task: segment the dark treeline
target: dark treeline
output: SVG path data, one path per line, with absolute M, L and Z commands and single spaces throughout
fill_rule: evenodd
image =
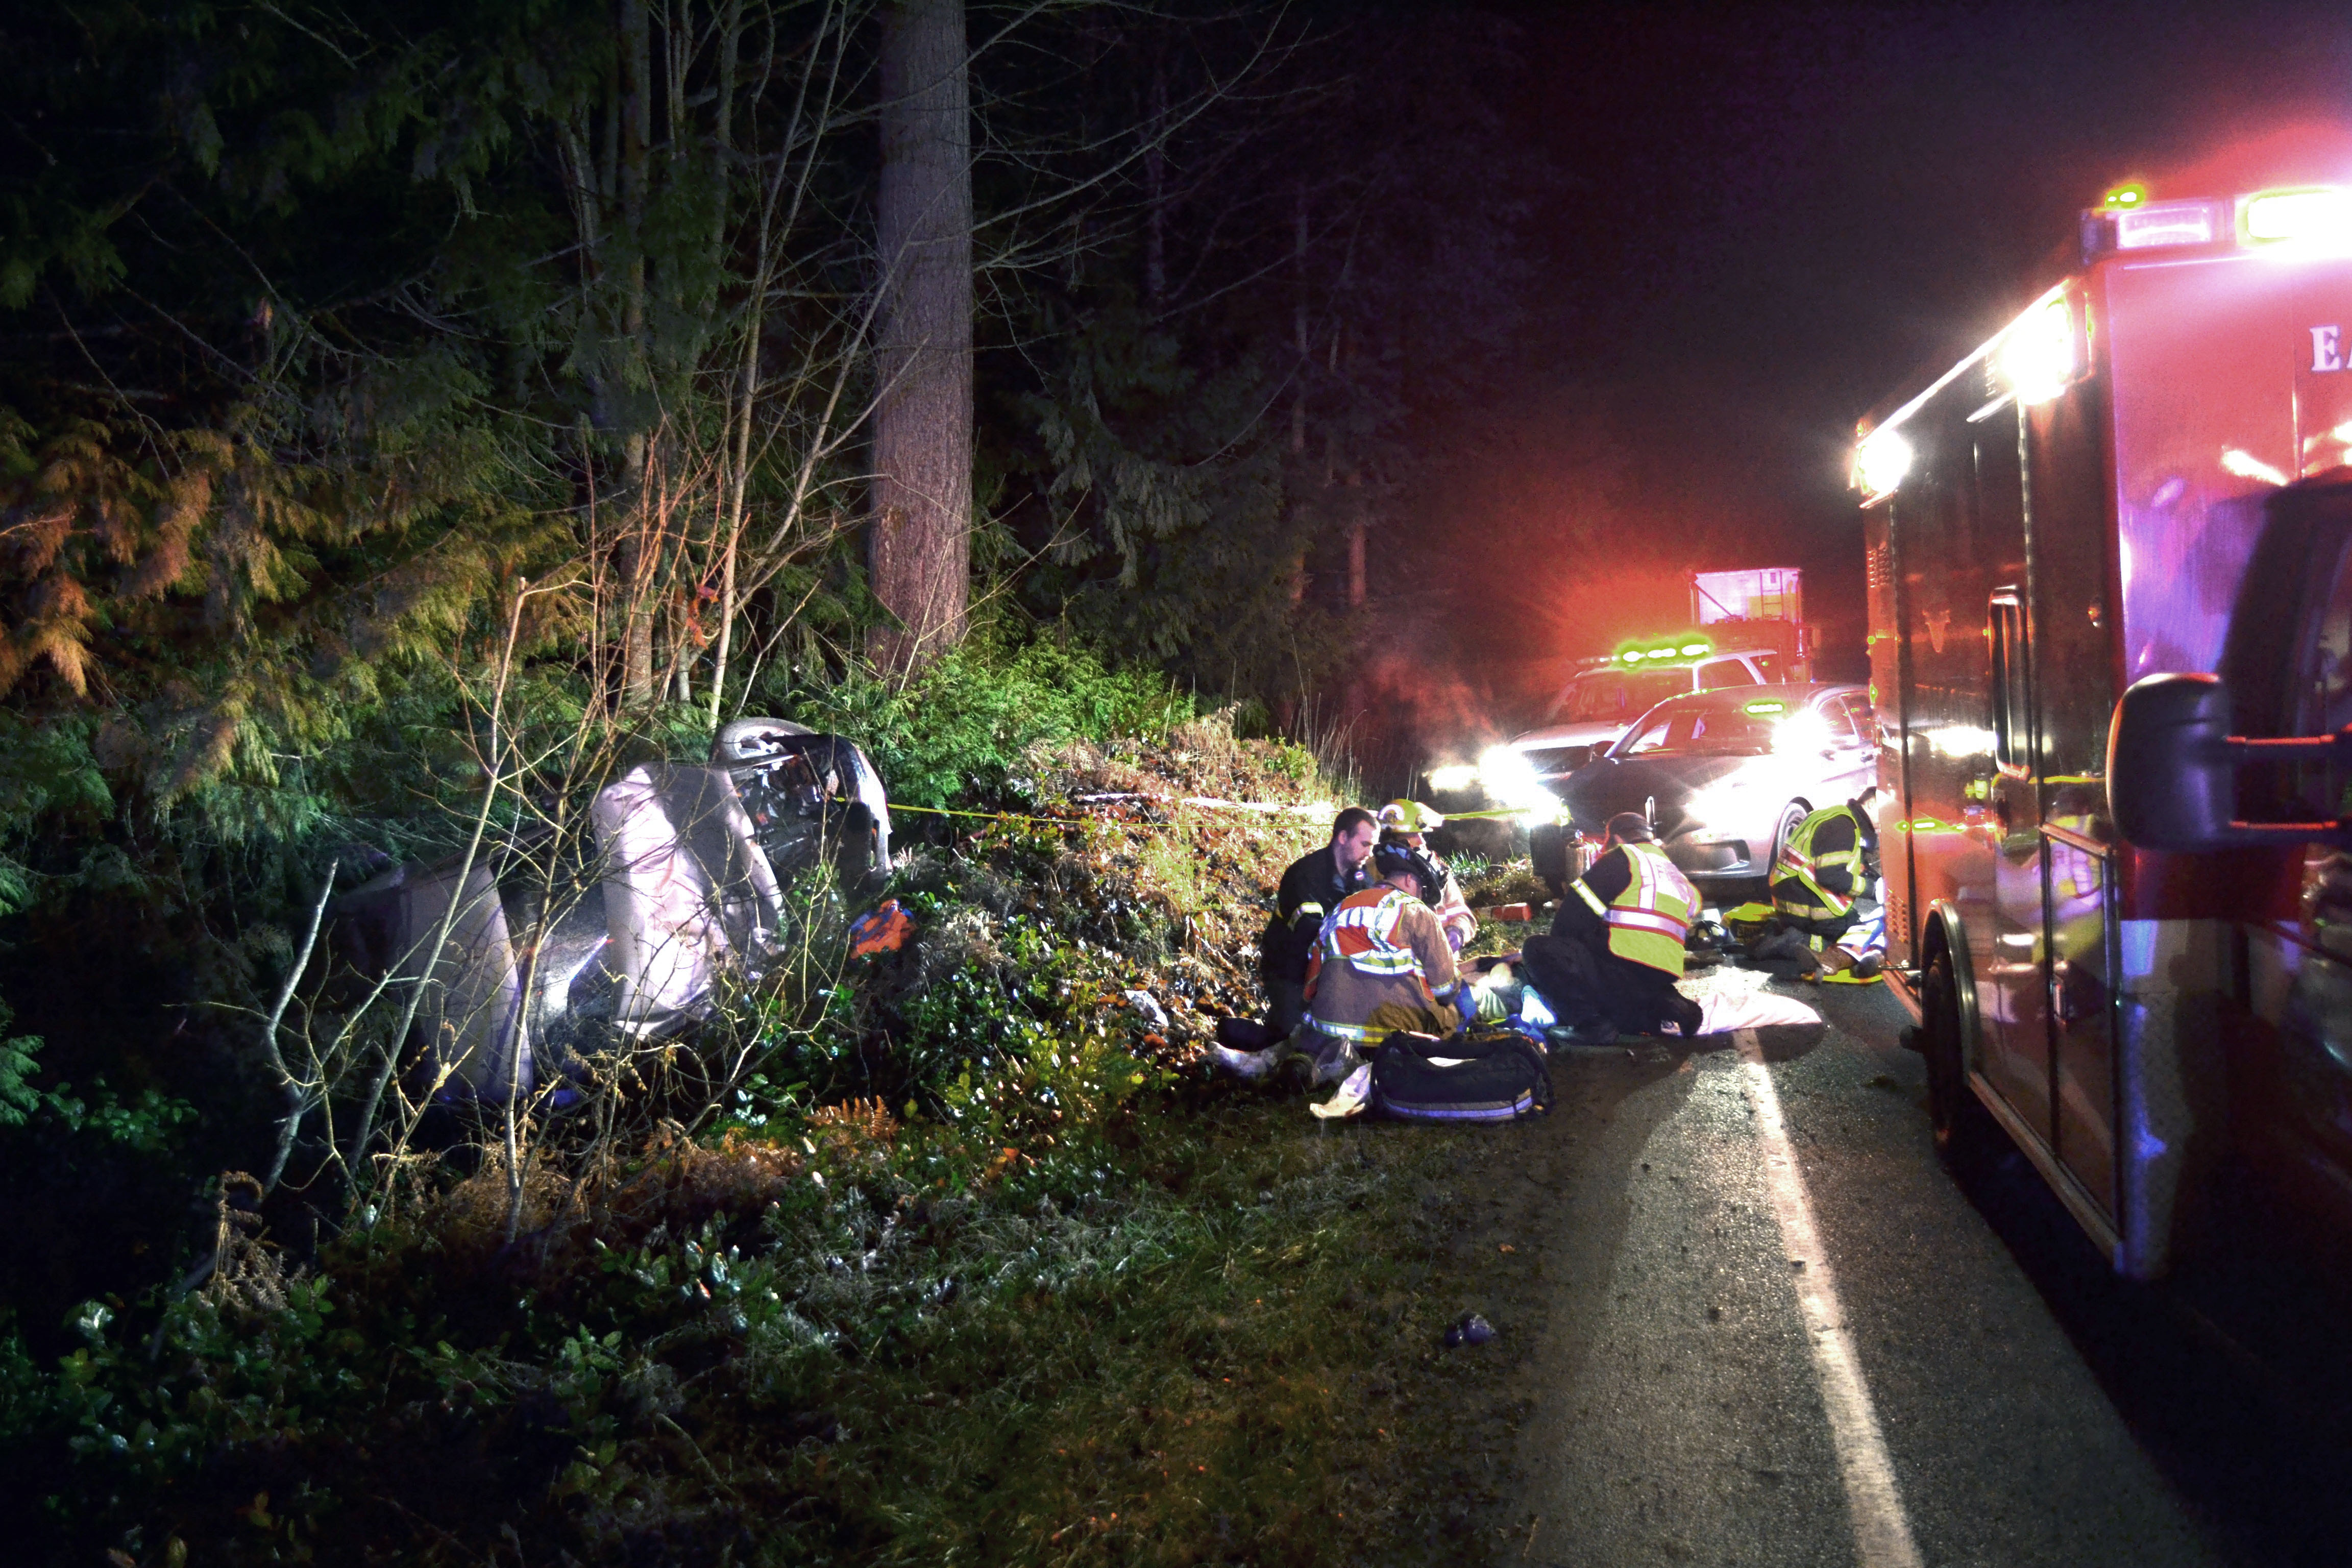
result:
M 577 788 L 628 756 L 694 753 L 718 721 L 751 711 L 816 718 L 877 749 L 1038 679 L 1113 708 L 1157 684 L 1268 731 L 1376 742 L 1362 670 L 1427 651 L 1412 604 L 1446 569 L 1412 522 L 1477 460 L 1475 408 L 1515 372 L 1528 216 L 1544 174 L 1501 130 L 1526 67 L 1508 23 L 1467 6 L 710 0 L 257 5 L 162 2 L 12 7 L 0 36 L 0 1164 L 15 1195 L 0 1246 L 15 1331 L 48 1345 L 73 1302 L 177 1279 L 209 1243 L 212 1173 L 268 1166 L 278 1092 L 260 1035 L 320 888 L 456 844 L 520 735 L 597 759 L 536 767 L 513 798 Z M 971 755 L 907 743 L 933 804 L 986 781 Z M 333 1226 L 337 1184 L 311 1184 L 312 1223 Z M 1001 762 L 1018 728 L 994 719 L 978 750 Z M 971 353 L 955 342 L 956 289 L 968 289 Z M 304 1133 L 329 1155 L 348 1125 Z

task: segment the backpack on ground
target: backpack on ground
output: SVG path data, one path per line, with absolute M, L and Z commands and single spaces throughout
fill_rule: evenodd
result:
M 1443 1121 L 1504 1121 L 1546 1112 L 1552 1107 L 1553 1089 L 1543 1053 L 1517 1033 L 1495 1029 L 1444 1037 L 1402 1032 L 1386 1037 L 1372 1065 L 1371 1099 L 1375 1110 L 1403 1120 Z

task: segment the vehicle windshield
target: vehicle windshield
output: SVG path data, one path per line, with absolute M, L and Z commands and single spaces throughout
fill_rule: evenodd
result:
M 1758 702 L 1740 705 L 1696 705 L 1676 706 L 1650 715 L 1647 721 L 1618 744 L 1612 754 L 1621 758 L 1636 755 L 1761 755 L 1773 750 L 1776 726 L 1788 710 L 1779 702 Z
M 1662 668 L 1643 671 L 1595 670 L 1571 679 L 1549 717 L 1554 721 L 1628 721 L 1655 704 L 1691 690 L 1691 676 L 1687 668 Z

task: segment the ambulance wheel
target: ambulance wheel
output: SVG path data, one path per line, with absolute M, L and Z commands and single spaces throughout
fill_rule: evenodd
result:
M 1954 1171 L 1964 1173 L 1979 1166 L 1991 1151 L 1998 1130 L 1968 1083 L 1964 1041 L 1965 1024 L 1953 960 L 1948 951 L 1938 952 L 1922 972 L 1920 997 L 1922 1016 L 1921 1047 L 1926 1067 L 1930 1121 L 1937 1153 Z

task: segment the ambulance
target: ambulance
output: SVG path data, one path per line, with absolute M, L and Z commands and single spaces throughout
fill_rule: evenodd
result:
M 2328 850 L 2304 818 L 2332 827 L 2340 795 L 2313 805 L 2315 763 L 2260 753 L 2260 739 L 2332 730 L 2352 716 L 2352 493 L 2334 533 L 2313 519 L 2352 448 L 2352 158 L 2263 181 L 2118 189 L 2081 216 L 2070 268 L 1958 362 L 1906 390 L 1859 427 L 1852 470 L 1865 528 L 1871 689 L 1880 725 L 1877 808 L 1887 892 L 1889 984 L 1917 1019 L 1937 1142 L 1954 1155 L 2004 1137 L 2021 1150 L 2120 1273 L 2159 1276 L 2191 1236 L 2214 1174 L 2250 1167 L 2277 1177 L 2334 1236 L 2352 1235 L 2352 926 L 2328 923 Z

